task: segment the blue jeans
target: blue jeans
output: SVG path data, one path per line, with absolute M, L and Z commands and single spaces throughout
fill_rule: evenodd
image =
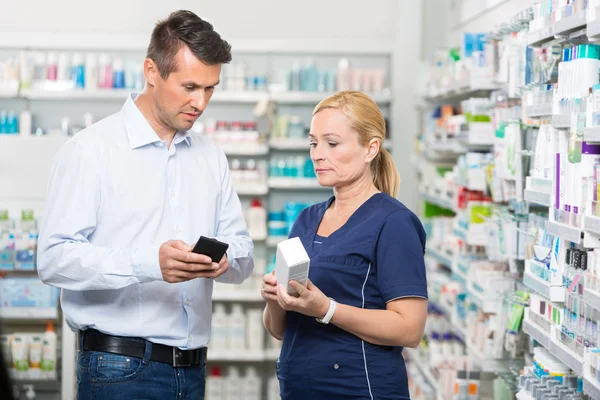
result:
M 177 368 L 165 363 L 150 361 L 152 343 L 146 341 L 145 353 L 143 358 L 136 358 L 109 353 L 92 351 L 83 351 L 83 337 L 80 335 L 76 369 L 77 381 L 77 400 L 84 400 L 173 400 L 204 400 L 205 393 L 206 375 L 204 362 L 200 366 Z

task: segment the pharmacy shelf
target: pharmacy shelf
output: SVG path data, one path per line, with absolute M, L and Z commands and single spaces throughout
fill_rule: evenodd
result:
M 569 129 L 570 127 L 570 117 L 572 117 L 568 114 L 563 114 L 561 115 L 553 115 L 552 118 L 551 124 L 553 128 L 558 129 Z
M 237 194 L 240 196 L 264 196 L 268 194 L 269 190 L 268 185 L 260 185 L 262 184 L 256 185 L 239 184 L 234 186 Z
M 584 221 L 585 231 L 588 232 L 595 234 L 600 235 L 600 217 L 589 216 L 585 216 Z
M 76 90 L 50 90 L 22 89 L 17 97 L 29 100 L 54 100 L 58 101 L 73 100 L 96 100 L 100 101 L 109 100 L 119 100 L 124 101 L 132 91 L 128 89 L 108 89 L 86 90 L 82 89 Z
M 535 118 L 548 117 L 552 116 L 552 105 L 550 102 L 545 104 L 537 104 L 527 105 L 526 117 L 531 118 Z
M 453 202 L 449 199 L 444 199 L 438 196 L 434 195 L 424 192 L 420 192 L 420 197 L 426 201 L 430 203 L 438 206 L 448 210 L 454 211 L 454 207 Z
M 535 204 L 547 207 L 550 207 L 551 203 L 551 194 L 544 192 L 534 190 L 530 189 L 524 189 L 524 200 L 532 204 Z
M 224 153 L 229 156 L 266 156 L 269 152 L 269 146 L 266 144 L 255 144 L 245 143 L 237 143 L 237 145 L 218 145 Z
M 466 269 L 468 272 L 468 268 L 464 268 L 463 266 L 465 262 L 464 260 L 459 260 L 455 263 L 453 264 L 452 271 L 452 278 L 457 281 L 466 288 L 468 283 L 468 278 L 463 269 Z
M 306 138 L 272 138 L 269 143 L 270 148 L 275 150 L 294 151 L 310 151 L 309 140 Z
M 484 293 L 479 292 L 469 285 L 468 284 L 467 292 L 467 296 L 470 302 L 478 307 L 482 312 L 487 313 L 496 313 L 500 309 L 500 305 L 503 299 L 499 298 L 494 298 L 490 299 L 485 297 Z
M 534 339 L 544 347 L 550 350 L 551 337 L 549 333 L 545 331 L 540 327 L 536 324 L 530 321 L 529 319 L 525 318 L 523 321 L 523 331 Z
M 600 127 L 588 127 L 590 128 L 585 128 L 584 135 L 584 141 L 588 143 L 600 143 Z
M 553 221 L 546 221 L 546 230 L 548 234 L 555 236 L 568 241 L 572 242 L 576 244 L 580 244 L 581 240 L 582 233 L 581 229 L 574 227 L 561 223 Z
M 276 102 L 283 104 L 298 104 L 317 105 L 320 101 L 335 93 L 333 92 L 273 92 L 269 97 Z M 372 100 L 381 105 L 384 104 L 389 104 L 391 101 L 391 92 L 387 90 L 379 93 L 366 93 Z
M 208 352 L 207 358 L 209 362 L 252 362 L 273 361 L 277 359 L 273 357 L 277 354 L 271 350 L 273 349 L 261 350 L 238 349 L 240 350 L 213 350 Z
M 310 150 L 309 142 L 308 138 L 274 138 L 269 141 L 269 147 L 274 150 L 283 151 L 304 151 L 309 152 Z M 384 143 L 384 148 L 389 150 L 393 147 L 391 141 L 387 140 Z
M 315 105 L 325 98 L 334 93 L 332 92 L 285 92 L 271 93 L 260 91 L 222 91 L 216 90 L 211 98 L 211 102 L 226 103 L 248 103 L 253 104 L 263 100 L 271 100 L 281 104 L 296 104 Z M 101 101 L 114 100 L 119 100 L 124 101 L 130 93 L 136 91 L 132 89 L 104 89 L 88 90 L 84 89 L 54 90 L 25 89 L 16 95 L 12 91 L 5 93 L 11 97 L 18 97 L 29 100 L 58 100 L 62 101 L 79 100 Z M 391 103 L 391 94 L 388 90 L 380 93 L 373 93 L 368 95 L 377 103 L 382 105 Z
M 412 350 L 410 354 L 411 364 L 415 366 L 426 381 L 434 390 L 436 394 L 436 399 L 441 398 L 441 389 L 439 385 L 439 379 L 435 378 L 432 372 L 428 362 L 417 355 L 417 351 Z
M 536 292 L 543 297 L 553 302 L 558 303 L 564 303 L 565 299 L 565 288 L 562 286 L 551 286 L 550 283 L 534 275 L 530 271 L 526 270 L 523 275 L 523 284 L 529 288 Z
M 486 96 L 490 92 L 499 88 L 499 85 L 492 82 L 472 82 L 474 83 L 467 86 L 461 86 L 449 89 L 429 97 L 425 99 L 430 102 L 441 103 L 452 103 L 473 97 L 477 97 Z
M 586 370 L 583 375 L 583 392 L 589 396 L 593 400 L 600 400 L 600 384 L 595 377 L 592 377 L 590 371 Z
M 442 140 L 433 141 L 435 142 L 426 143 L 425 147 L 428 151 L 432 151 L 436 153 L 449 154 L 456 156 L 464 153 L 468 150 L 457 138 L 453 138 L 442 141 Z
M 451 258 L 443 254 L 437 250 L 432 248 L 428 248 L 427 250 L 426 248 L 426 256 L 430 257 L 440 264 L 450 269 L 452 269 L 453 262 Z
M 58 320 L 58 307 L 2 307 L 0 310 L 0 318 L 20 321 L 33 320 Z
M 557 340 L 553 338 L 550 343 L 550 352 L 559 360 L 563 363 L 569 368 L 573 370 L 577 375 L 581 376 L 583 372 L 583 359 L 565 345 Z
M 130 93 L 136 91 L 129 89 L 107 89 L 87 90 L 83 89 L 63 90 L 47 90 L 25 89 L 20 92 L 18 97 L 29 100 L 49 100 L 64 101 L 79 100 L 100 101 L 117 100 L 124 101 Z M 266 92 L 230 92 L 217 90 L 211 98 L 211 102 L 228 103 L 249 103 L 254 104 L 261 100 L 269 97 Z
M 466 345 L 468 354 L 475 359 L 480 367 L 482 372 L 487 373 L 494 373 L 494 374 L 508 370 L 508 362 L 511 360 L 503 359 L 496 359 L 486 358 L 483 352 L 482 352 L 471 343 L 467 341 Z
M 270 177 L 268 180 L 268 186 L 273 189 L 292 190 L 315 189 L 320 190 L 318 189 L 333 190 L 329 187 L 321 186 L 316 178 L 297 178 L 275 177 Z
M 527 318 L 523 319 L 523 331 L 529 335 L 549 350 L 549 352 L 571 369 L 578 375 L 582 376 L 583 368 L 583 359 L 564 344 L 552 336 L 552 334 L 544 330 Z
M 529 32 L 527 36 L 527 45 L 531 47 L 540 47 L 545 44 L 553 40 L 554 40 L 553 26 L 549 26 L 544 28 L 543 28 L 534 32 Z
M 240 290 L 236 291 L 232 290 L 214 290 L 212 297 L 213 301 L 226 302 L 263 302 L 264 300 L 258 290 L 254 291 L 244 290 Z
M 588 289 L 589 288 L 584 288 L 583 295 L 584 302 L 591 306 L 592 307 L 596 310 L 600 310 L 600 293 L 594 290 Z
M 477 234 L 475 232 L 464 229 L 460 227 L 453 227 L 453 234 L 464 241 L 467 244 L 473 246 L 485 246 L 487 243 L 487 235 Z
M 553 36 L 561 37 L 569 34 L 583 28 L 587 26 L 586 12 L 582 11 L 565 18 L 563 18 L 555 22 L 552 29 Z
M 595 20 L 587 22 L 587 35 L 590 40 L 599 40 L 600 38 L 600 19 Z
M 268 236 L 266 242 L 267 246 L 272 247 L 277 247 L 277 244 L 282 241 L 285 240 L 289 239 L 288 238 L 287 236 Z

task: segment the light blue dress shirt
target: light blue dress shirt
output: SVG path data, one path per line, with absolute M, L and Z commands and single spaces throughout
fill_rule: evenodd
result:
M 159 264 L 159 247 L 165 241 L 180 239 L 193 246 L 201 235 L 216 238 L 229 244 L 227 255 L 231 268 L 216 281 L 239 284 L 251 274 L 253 267 L 253 247 L 242 212 L 241 204 L 231 182 L 227 160 L 223 152 L 207 138 L 193 132 L 177 132 L 170 147 L 159 138 L 137 107 L 134 95 L 128 98 L 121 111 L 76 134 L 58 152 L 51 170 L 45 209 L 38 245 L 38 266 L 40 278 L 46 283 L 62 289 L 61 304 L 69 326 L 73 329 L 93 328 L 112 335 L 143 337 L 153 342 L 189 349 L 207 346 L 210 338 L 213 280 L 201 278 L 182 283 L 171 284 L 163 280 Z

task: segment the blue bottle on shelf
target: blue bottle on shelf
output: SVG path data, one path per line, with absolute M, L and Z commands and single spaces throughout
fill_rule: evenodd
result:
M 3 111 L 0 111 L 0 134 L 4 134 L 8 133 L 8 115 L 6 111 L 5 110 L 1 110 Z

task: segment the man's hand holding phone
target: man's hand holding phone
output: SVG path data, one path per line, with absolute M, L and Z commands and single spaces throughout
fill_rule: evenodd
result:
M 213 262 L 211 258 L 207 255 L 194 252 L 198 246 L 194 248 L 182 241 L 178 240 L 172 240 L 162 244 L 159 251 L 159 259 L 162 276 L 165 281 L 171 283 L 183 282 L 198 278 L 209 278 L 213 279 L 219 277 L 228 270 L 230 266 L 224 251 L 222 256 L 219 262 Z

